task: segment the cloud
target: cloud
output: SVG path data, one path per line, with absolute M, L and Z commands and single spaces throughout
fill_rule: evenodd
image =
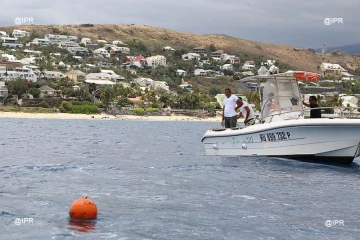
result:
M 325 40 L 329 46 L 335 46 L 360 42 L 360 21 L 357 15 L 360 4 L 358 0 L 297 1 L 279 0 L 266 1 L 260 0 L 247 0 L 243 1 L 235 0 L 184 0 L 180 1 L 158 0 L 148 0 L 126 1 L 104 0 L 100 1 L 90 0 L 71 0 L 55 1 L 35 0 L 29 1 L 13 0 L 2 3 L 2 14 L 0 18 L 0 25 L 14 25 L 15 17 L 34 17 L 34 24 L 58 24 L 101 23 L 114 24 L 118 23 L 146 25 L 174 30 L 203 34 L 209 33 L 224 34 L 245 39 L 306 47 L 320 47 Z M 327 26 L 323 23 L 325 18 L 343 18 L 343 24 L 338 23 Z

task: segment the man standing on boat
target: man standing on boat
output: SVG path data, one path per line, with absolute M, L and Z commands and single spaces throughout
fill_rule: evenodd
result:
M 307 107 L 314 108 L 319 108 L 319 105 L 317 104 L 317 100 L 316 96 L 310 96 L 309 99 L 309 104 L 304 102 L 303 100 L 303 104 Z M 311 109 L 310 112 L 310 118 L 321 118 L 321 109 Z
M 240 97 L 239 99 L 240 101 L 240 108 L 239 106 L 240 111 L 239 116 L 238 114 L 237 118 L 243 117 L 242 116 L 245 118 L 244 122 L 245 126 L 255 125 L 255 115 L 253 110 L 251 106 L 245 101 Z M 237 109 L 238 108 L 234 109 L 237 110 Z
M 228 88 L 226 88 L 225 91 L 226 98 L 223 101 L 223 107 L 222 120 L 221 124 L 223 127 L 225 123 L 225 128 L 231 128 L 236 127 L 237 123 L 237 119 L 238 119 L 236 110 L 240 108 L 241 104 L 240 99 L 236 96 L 231 94 L 231 90 Z

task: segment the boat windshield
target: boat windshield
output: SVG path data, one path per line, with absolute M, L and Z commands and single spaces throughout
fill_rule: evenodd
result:
M 296 79 L 282 78 L 271 78 L 266 81 L 262 86 L 262 108 L 261 117 L 265 122 L 292 119 L 298 119 L 302 110 L 302 104 L 301 97 L 298 85 Z

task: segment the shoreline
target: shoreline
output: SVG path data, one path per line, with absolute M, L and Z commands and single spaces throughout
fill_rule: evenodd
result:
M 35 113 L 13 112 L 0 112 L 0 118 L 23 118 L 30 119 L 28 118 L 37 119 L 77 119 L 100 120 L 127 120 L 150 121 L 190 121 L 213 122 L 221 122 L 221 116 L 202 118 L 197 117 L 173 115 L 169 116 L 148 116 L 126 115 L 121 115 L 99 114 L 81 114 L 59 113 Z

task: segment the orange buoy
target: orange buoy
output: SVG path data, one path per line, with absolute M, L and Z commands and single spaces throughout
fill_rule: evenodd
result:
M 69 213 L 70 217 L 74 219 L 86 220 L 87 219 L 95 219 L 97 216 L 97 207 L 95 203 L 92 200 L 88 199 L 86 195 L 85 195 L 81 198 L 77 200 L 71 205 Z

